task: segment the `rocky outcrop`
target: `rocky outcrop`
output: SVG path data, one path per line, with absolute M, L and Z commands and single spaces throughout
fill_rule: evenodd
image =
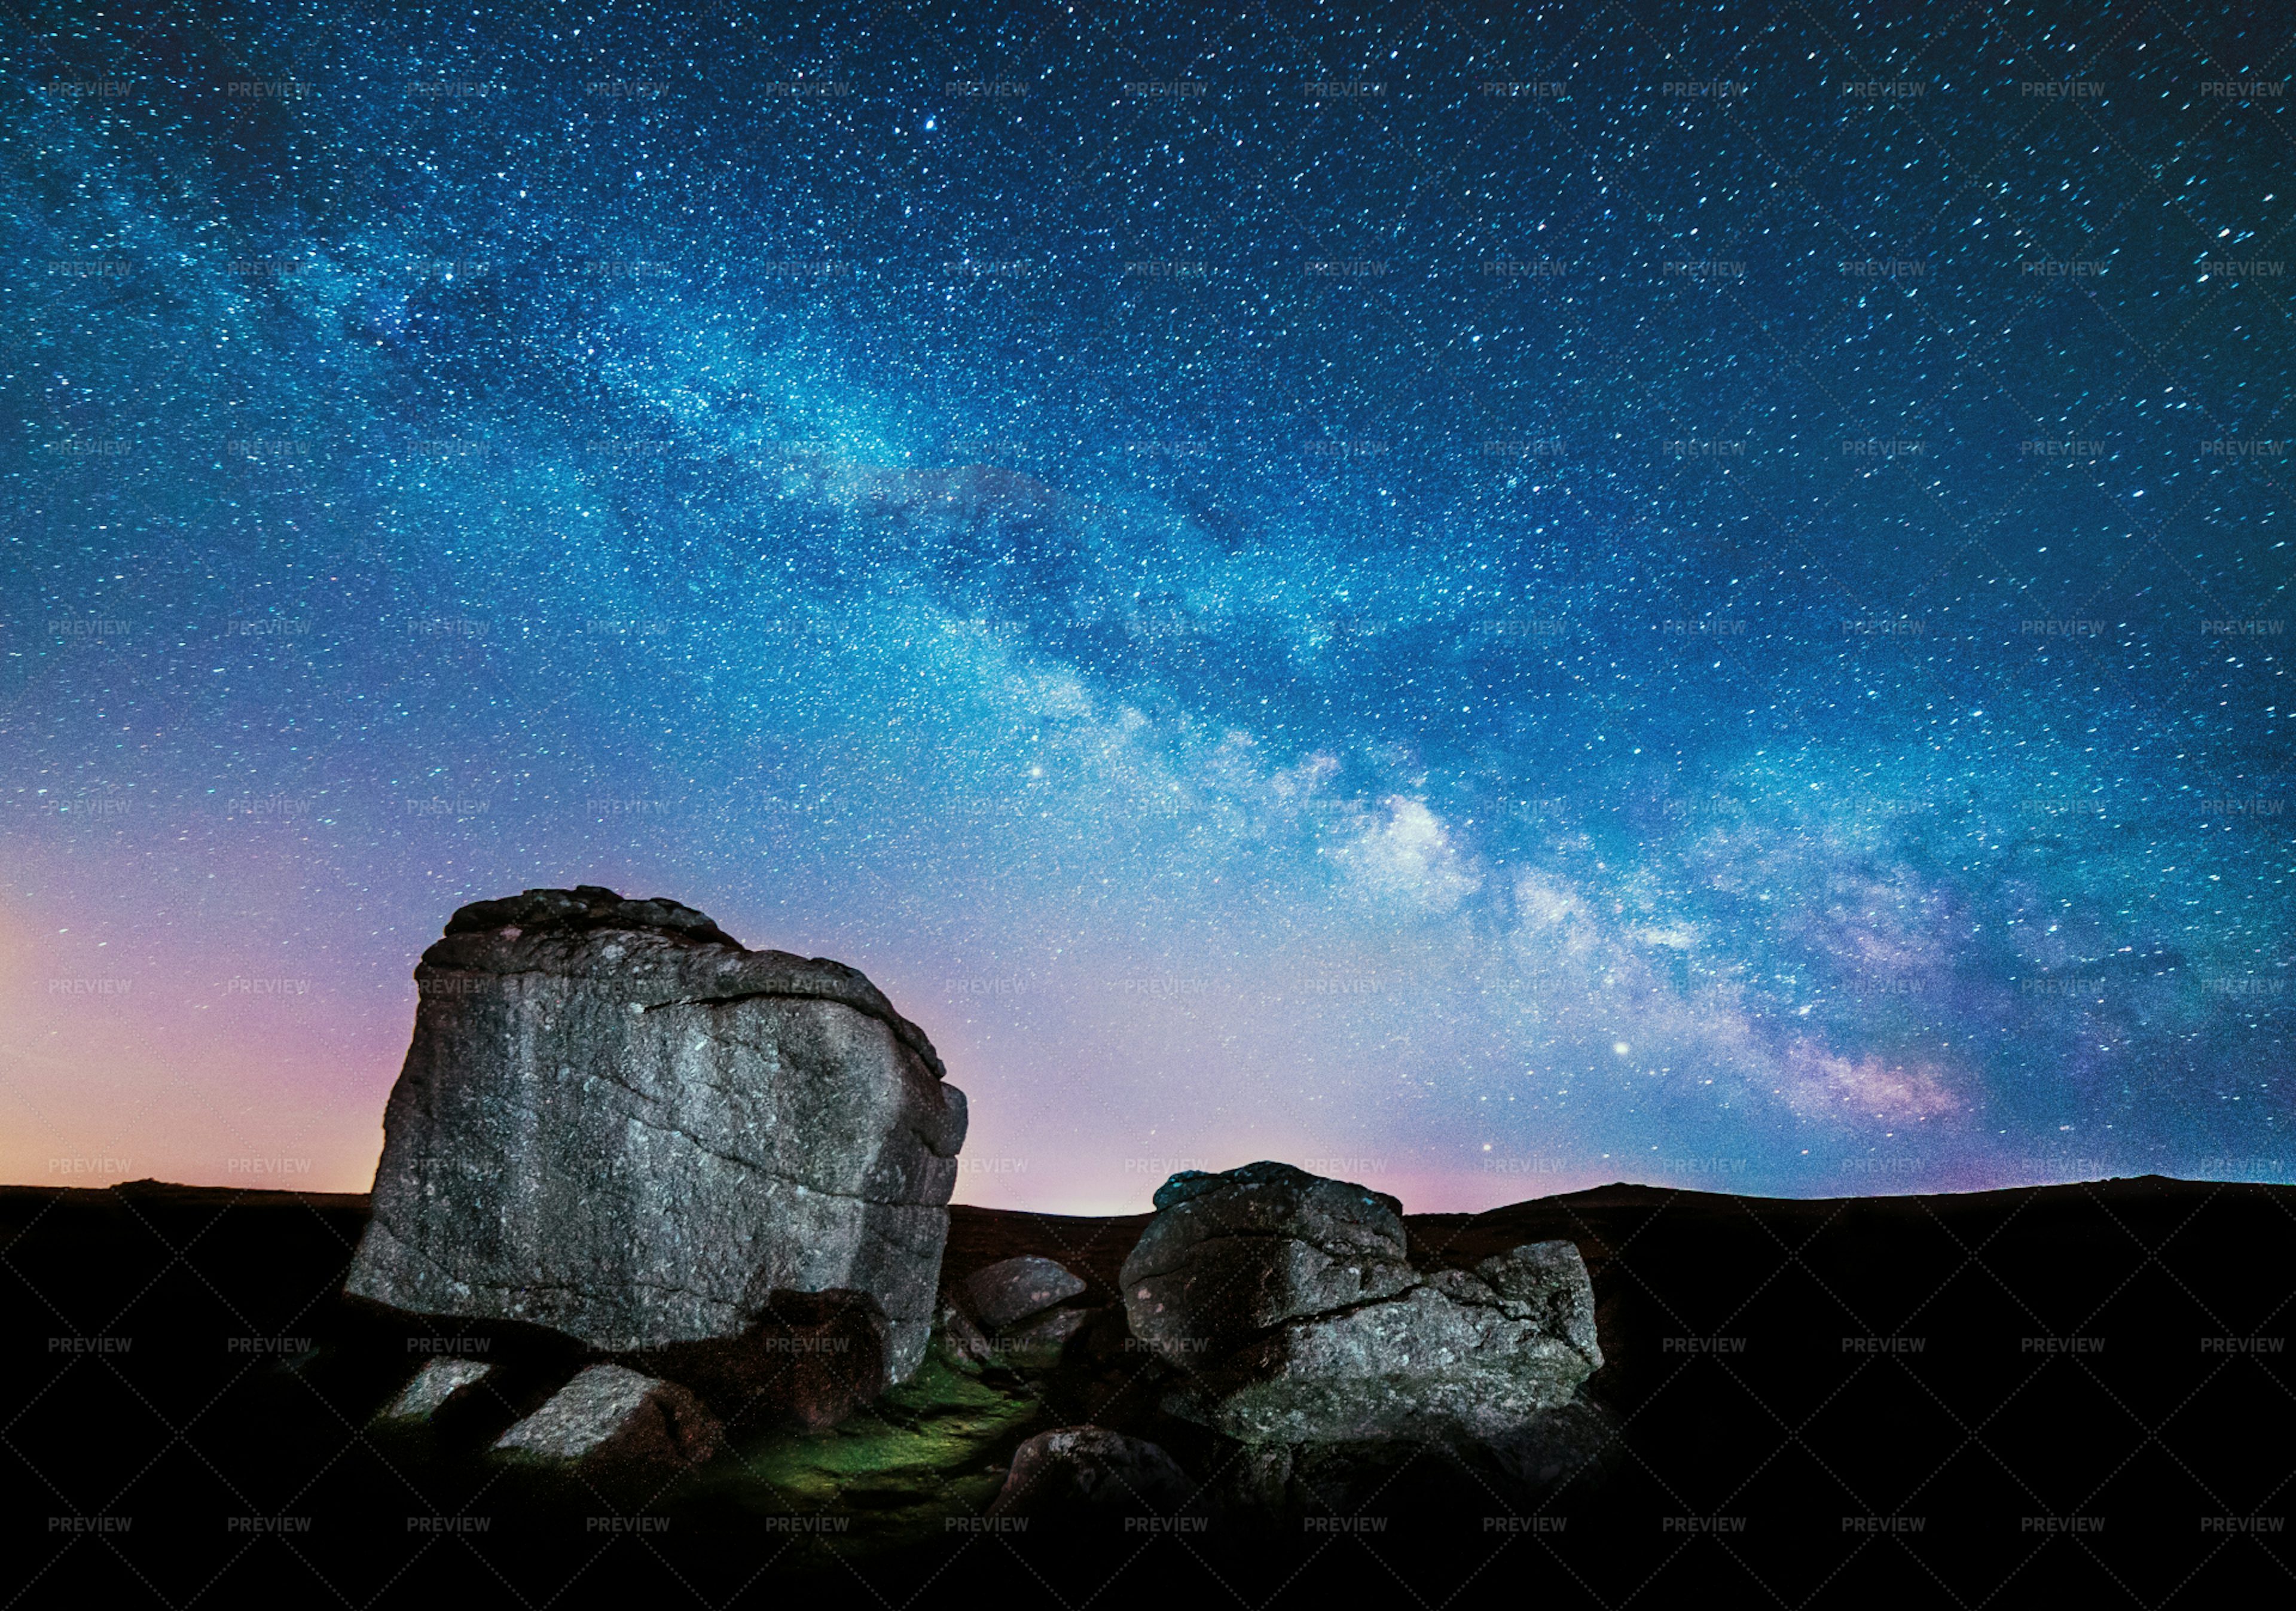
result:
M 607 1362 L 586 1367 L 532 1414 L 514 1424 L 493 1446 L 497 1452 L 528 1462 L 595 1476 L 665 1479 L 715 1457 L 723 1448 L 722 1426 L 695 1395 L 678 1385 Z
M 1571 1396 L 1600 1362 L 1591 1286 L 1577 1248 L 1562 1241 L 1526 1245 L 1467 1270 L 1414 1270 L 1396 1198 L 1264 1162 L 1221 1174 L 1176 1174 L 1154 1196 L 1159 1212 L 1123 1266 L 1124 1299 L 1132 1332 L 1179 1373 L 1165 1409 L 1250 1444 L 1303 1444 L 1415 1437 L 1492 1439 L 1517 1434 Z
M 1168 1453 L 1156 1443 L 1097 1426 L 1086 1426 L 1052 1430 L 1028 1439 L 1016 1451 L 1004 1485 L 988 1509 L 989 1516 L 1039 1516 L 1062 1518 L 1170 1516 L 1190 1502 L 1197 1487 Z
M 914 1370 L 930 1333 L 966 1107 L 927 1040 L 860 973 L 832 961 L 744 949 L 698 910 L 586 886 L 481 902 L 460 909 L 415 970 L 421 999 L 406 1064 L 389 1101 L 372 1219 L 346 1283 L 353 1295 L 416 1312 L 516 1319 L 551 1327 L 607 1353 L 745 1334 L 778 1291 L 867 1293 L 883 1310 L 886 1376 L 898 1382 Z

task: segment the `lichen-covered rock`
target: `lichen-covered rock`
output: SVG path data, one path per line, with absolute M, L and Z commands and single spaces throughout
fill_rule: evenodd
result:
M 1408 1262 L 1399 1203 L 1382 1194 L 1265 1162 L 1220 1175 L 1177 1175 L 1156 1194 L 1158 1213 L 1123 1267 L 1124 1296 L 1132 1332 L 1181 1372 L 1165 1408 L 1249 1444 L 1294 1444 L 1417 1437 L 1489 1439 L 1517 1432 L 1570 1397 L 1600 1362 L 1589 1279 L 1576 1247 L 1562 1242 L 1527 1245 L 1467 1270 L 1416 1271 Z
M 418 1312 L 510 1319 L 549 1326 L 605 1352 L 744 1334 L 778 1290 L 867 1292 L 887 1317 L 887 1376 L 905 1380 L 922 1355 L 931 1322 L 966 1106 L 926 1038 L 857 971 L 832 961 L 744 949 L 697 910 L 586 886 L 478 903 L 460 909 L 415 970 L 421 999 L 406 1066 L 390 1098 L 370 1222 L 346 1284 L 351 1294 Z
M 532 1414 L 514 1424 L 494 1445 L 496 1451 L 527 1461 L 599 1476 L 668 1476 L 715 1457 L 723 1448 L 722 1426 L 694 1394 L 678 1385 L 607 1362 L 586 1367 Z

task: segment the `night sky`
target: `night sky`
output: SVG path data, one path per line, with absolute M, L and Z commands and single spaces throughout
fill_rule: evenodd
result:
M 742 940 L 859 966 L 933 1036 L 974 1113 L 960 1201 L 1136 1210 L 1170 1170 L 1275 1157 L 1397 1192 L 1414 1210 L 1480 1206 L 1614 1179 L 1800 1196 L 1957 1188 L 2141 1172 L 2294 1179 L 2288 508 L 2296 22 L 2264 5 L 1851 8 L 1095 4 L 788 9 L 29 4 L 0 21 L 0 218 L 9 264 L 0 385 L 0 1177 L 77 1185 L 134 1177 L 364 1190 L 415 1003 L 408 972 L 456 905 L 532 886 L 593 883 L 700 906 Z

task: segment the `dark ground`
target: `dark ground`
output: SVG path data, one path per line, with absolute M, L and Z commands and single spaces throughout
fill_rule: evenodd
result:
M 575 1604 L 604 1590 L 644 1591 L 662 1605 L 768 1604 L 800 1588 L 871 1607 L 992 1586 L 1009 1606 L 1402 1604 L 1675 1605 L 1696 1596 L 1751 1605 L 2011 1604 L 2078 1591 L 2103 1605 L 2292 1603 L 2296 1571 L 2284 1523 L 2296 1492 L 2296 1386 L 2284 1349 L 2296 1289 L 2296 1188 L 2144 1179 L 1950 1196 L 1784 1202 L 1615 1186 L 1470 1216 L 1412 1216 L 1416 1258 L 1464 1265 L 1529 1239 L 1571 1238 L 1593 1270 L 1607 1365 L 1588 1385 L 1622 1433 L 1609 1467 L 1524 1510 L 1428 1456 L 1352 1516 L 1304 1516 L 1270 1533 L 1102 1537 L 1074 1549 L 1050 1537 L 969 1532 L 1020 1438 L 1045 1426 L 1144 1413 L 1133 1354 L 1054 1381 L 963 1377 L 939 1369 L 831 1434 L 752 1438 L 718 1475 L 652 1500 L 524 1485 L 496 1467 L 366 1433 L 365 1420 L 419 1361 L 336 1295 L 365 1212 L 364 1197 L 131 1185 L 102 1191 L 0 1188 L 0 1451 L 12 1493 L 0 1522 L 0 1605 L 230 1606 L 283 1593 L 308 1604 Z M 1021 1252 L 1052 1255 L 1114 1295 L 1111 1284 L 1146 1217 L 1095 1220 L 956 1209 L 948 1275 Z

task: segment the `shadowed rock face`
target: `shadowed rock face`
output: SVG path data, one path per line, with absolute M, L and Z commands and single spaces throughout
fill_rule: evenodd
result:
M 988 1508 L 989 1516 L 1041 1516 L 1048 1517 L 1168 1516 L 1188 1505 L 1198 1489 L 1171 1456 L 1158 1444 L 1098 1426 L 1084 1426 L 1044 1432 L 1024 1442 L 1015 1452 L 1004 1486 Z
M 1249 1443 L 1334 1443 L 1424 1436 L 1501 1437 L 1568 1401 L 1599 1363 L 1591 1285 L 1577 1248 L 1563 1241 L 1526 1245 L 1486 1260 L 1473 1270 L 1417 1271 L 1409 1262 L 1399 1204 L 1391 1196 L 1264 1162 L 1215 1176 L 1193 1171 L 1173 1178 L 1154 1197 L 1160 1211 L 1123 1266 L 1124 1300 L 1133 1333 L 1183 1373 L 1165 1408 Z
M 460 909 L 415 970 L 421 1001 L 406 1064 L 389 1101 L 371 1222 L 348 1273 L 349 1293 L 417 1312 L 512 1319 L 549 1326 L 609 1352 L 743 1334 L 777 1290 L 863 1292 L 887 1317 L 886 1373 L 904 1380 L 922 1355 L 931 1325 L 966 1106 L 927 1040 L 859 972 L 831 961 L 743 949 L 702 914 L 668 900 L 632 901 L 589 885 L 480 903 Z
M 693 1388 L 728 1426 L 823 1428 L 836 1425 L 884 1392 L 888 1326 L 879 1305 L 868 1294 L 851 1292 L 801 1293 L 784 1289 L 775 1294 L 767 1311 L 739 1337 L 679 1342 L 620 1356 L 615 1362 Z

